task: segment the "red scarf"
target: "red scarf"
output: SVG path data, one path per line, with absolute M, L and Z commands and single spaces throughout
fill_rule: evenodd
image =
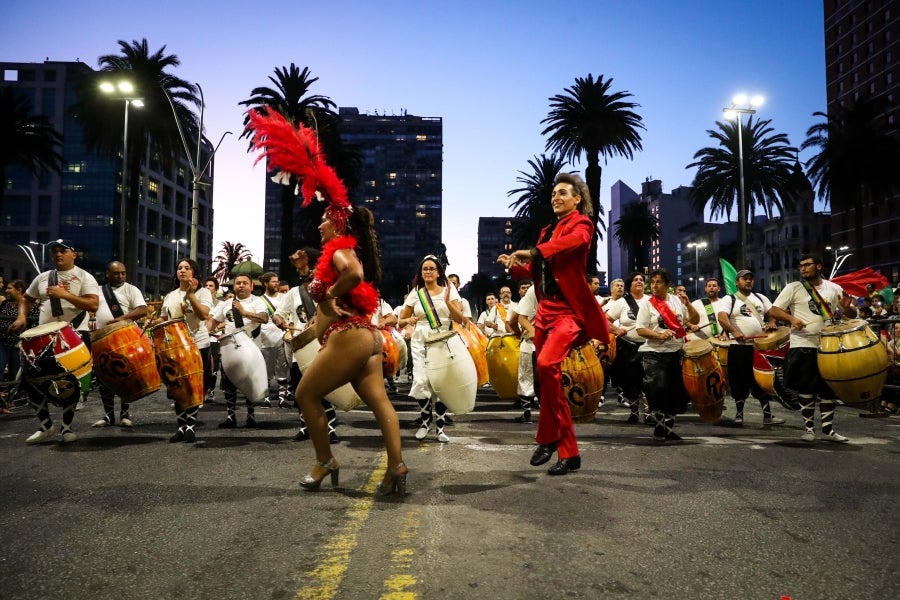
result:
M 668 329 L 673 331 L 676 338 L 684 338 L 687 334 L 670 307 L 666 301 L 660 299 L 654 295 L 650 295 L 650 302 L 663 319 Z

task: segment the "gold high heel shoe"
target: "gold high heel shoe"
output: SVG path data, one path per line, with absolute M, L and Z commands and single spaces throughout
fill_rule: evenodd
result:
M 338 487 L 340 466 L 333 457 L 324 463 L 316 461 L 316 466 L 327 469 L 318 480 L 314 478 L 310 474 L 305 475 L 299 483 L 300 487 L 310 491 L 314 491 L 319 489 L 323 480 L 330 474 L 331 478 L 332 489 Z
M 404 463 L 399 463 L 393 471 L 393 475 L 392 479 L 388 484 L 387 473 L 384 480 L 378 484 L 376 488 L 379 495 L 384 496 L 390 495 L 396 493 L 402 498 L 406 493 L 406 487 L 407 477 L 409 470 Z

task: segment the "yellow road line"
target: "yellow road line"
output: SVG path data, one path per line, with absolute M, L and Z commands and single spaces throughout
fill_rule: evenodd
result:
M 416 509 L 406 514 L 399 536 L 400 547 L 396 548 L 392 553 L 391 562 L 391 574 L 385 582 L 386 591 L 380 596 L 380 600 L 415 600 L 419 597 L 415 590 L 418 580 L 412 572 L 412 559 L 415 553 L 407 544 L 417 537 L 420 524 L 420 511 Z
M 351 554 L 357 545 L 359 533 L 373 507 L 375 487 L 385 474 L 387 463 L 387 455 L 383 452 L 379 464 L 368 480 L 359 490 L 366 493 L 365 497 L 353 501 L 347 512 L 348 519 L 341 531 L 325 545 L 322 558 L 316 566 L 304 575 L 310 582 L 296 592 L 295 598 L 299 600 L 331 600 L 336 596 L 349 565 Z

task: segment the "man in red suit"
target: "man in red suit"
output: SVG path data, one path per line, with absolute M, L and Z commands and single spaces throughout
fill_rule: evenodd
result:
M 513 271 L 514 278 L 529 276 L 534 282 L 539 303 L 534 325 L 535 333 L 534 341 L 537 358 L 537 379 L 541 408 L 536 439 L 538 446 L 530 461 L 534 467 L 550 461 L 554 452 L 558 452 L 558 462 L 547 471 L 552 475 L 563 475 L 580 468 L 581 462 L 570 409 L 562 387 L 561 365 L 572 349 L 592 339 L 609 339 L 608 324 L 585 279 L 587 257 L 594 232 L 591 201 L 587 186 L 579 176 L 561 172 L 555 180 L 551 201 L 556 220 L 542 230 L 536 247 L 498 256 L 498 261 Z

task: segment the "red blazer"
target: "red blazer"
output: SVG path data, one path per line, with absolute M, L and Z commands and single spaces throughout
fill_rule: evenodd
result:
M 536 247 L 545 260 L 549 262 L 555 279 L 565 299 L 581 322 L 584 330 L 591 339 L 609 340 L 608 320 L 591 292 L 586 279 L 586 264 L 594 229 L 592 221 L 576 210 L 561 219 L 547 242 L 539 243 Z M 513 268 L 514 277 L 521 278 L 529 275 L 533 279 L 538 300 L 542 299 L 541 284 L 541 271 L 536 263 L 532 262 L 526 267 Z M 542 240 L 550 224 L 541 231 L 538 239 Z

